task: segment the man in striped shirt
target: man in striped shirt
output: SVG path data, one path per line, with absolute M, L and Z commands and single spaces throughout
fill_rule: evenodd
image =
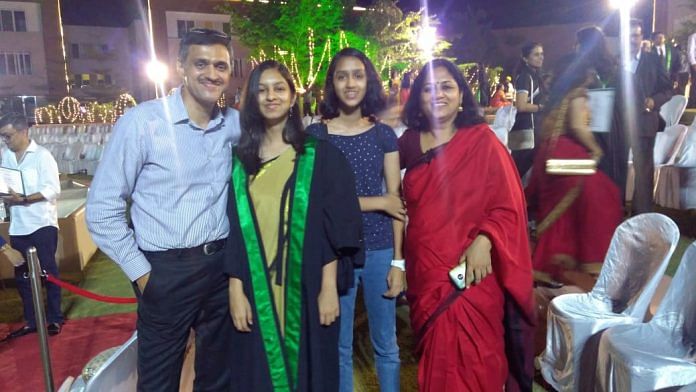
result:
M 195 390 L 227 390 L 229 383 L 229 372 L 227 368 L 228 336 L 232 328 L 228 308 L 228 279 L 222 272 L 225 244 L 229 229 L 226 211 L 228 187 L 232 163 L 232 145 L 239 139 L 239 113 L 231 108 L 218 108 L 217 101 L 228 86 L 231 70 L 229 36 L 213 30 L 193 29 L 182 38 L 176 69 L 184 84 L 165 98 L 145 102 L 126 112 L 117 122 L 91 185 L 87 201 L 87 224 L 94 240 L 101 249 L 118 264 L 134 285 L 138 298 L 138 391 L 177 391 L 190 327 L 196 331 Z M 130 201 L 130 225 L 127 218 L 127 205 Z

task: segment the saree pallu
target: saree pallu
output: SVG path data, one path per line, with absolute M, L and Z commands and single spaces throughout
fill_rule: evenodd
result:
M 545 163 L 547 159 L 590 159 L 586 149 L 570 136 L 562 135 L 543 141 L 533 167 L 532 177 L 527 189 L 527 198 L 536 200 L 537 222 L 537 243 L 532 257 L 535 271 L 550 275 L 553 279 L 560 279 L 564 268 L 553 260 L 557 255 L 568 256 L 577 261 L 577 268 L 588 273 L 598 274 L 614 232 L 621 220 L 621 211 L 620 190 L 606 174 L 600 171 L 590 175 L 551 175 L 546 172 Z
M 409 222 L 405 244 L 411 324 L 419 339 L 417 348 L 420 355 L 418 379 L 420 391 L 501 391 L 507 382 L 507 391 L 531 390 L 532 354 L 525 345 L 532 342 L 533 308 L 531 263 L 526 226 L 527 220 L 523 193 L 512 158 L 487 125 L 481 124 L 458 130 L 450 142 L 427 153 L 407 169 L 404 179 L 404 195 L 408 209 Z M 448 271 L 457 265 L 460 257 L 478 234 L 485 234 L 492 242 L 491 259 L 493 272 L 480 283 L 462 292 L 455 289 L 448 276 Z M 407 137 L 419 137 L 409 131 Z

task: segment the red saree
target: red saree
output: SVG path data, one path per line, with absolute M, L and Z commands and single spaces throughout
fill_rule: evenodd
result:
M 404 181 L 404 192 L 409 218 L 405 244 L 411 324 L 419 339 L 418 346 L 420 357 L 418 378 L 420 391 L 501 391 L 507 380 L 507 390 L 531 390 L 531 351 L 525 347 L 533 338 L 522 339 L 523 334 L 530 334 L 533 317 L 532 274 L 527 232 L 526 208 L 522 190 L 514 164 L 509 154 L 485 123 L 471 127 L 459 129 L 449 143 L 427 153 L 408 166 Z M 462 292 L 456 291 L 448 276 L 448 271 L 456 265 L 461 255 L 479 233 L 488 235 L 493 245 L 491 254 L 493 273 L 479 284 Z M 400 147 L 420 142 L 418 131 L 407 131 L 400 142 Z M 508 380 L 508 374 L 513 375 L 515 380 Z
M 526 190 L 528 200 L 535 205 L 537 216 L 537 242 L 533 255 L 534 270 L 553 279 L 563 281 L 562 273 L 564 269 L 554 258 L 558 256 L 569 257 L 579 263 L 575 268 L 587 273 L 598 274 L 614 232 L 622 217 L 620 190 L 606 174 L 600 171 L 590 175 L 552 175 L 546 173 L 546 159 L 591 159 L 587 149 L 565 132 L 568 101 L 586 95 L 585 89 L 577 89 L 570 92 L 559 108 L 550 112 L 543 126 L 544 136 L 536 157 L 532 171 L 532 176 Z

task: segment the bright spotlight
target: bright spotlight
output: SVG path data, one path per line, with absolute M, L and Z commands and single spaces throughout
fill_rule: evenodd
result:
M 431 53 L 437 41 L 436 32 L 435 27 L 427 26 L 423 26 L 423 27 L 418 38 L 419 47 L 426 53 Z
M 627 8 L 629 9 L 633 7 L 637 1 L 638 0 L 609 0 L 609 3 L 612 8 L 617 9 L 623 8 Z
M 155 83 L 160 84 L 166 80 L 168 76 L 168 70 L 167 66 L 163 63 L 157 60 L 153 60 L 146 64 L 146 74 L 149 79 Z

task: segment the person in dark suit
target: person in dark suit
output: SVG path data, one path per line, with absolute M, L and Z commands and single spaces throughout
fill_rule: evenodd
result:
M 618 99 L 623 99 L 624 117 L 623 126 L 624 136 L 628 140 L 633 152 L 633 164 L 635 175 L 635 182 L 632 205 L 633 215 L 652 211 L 653 191 L 653 179 L 654 165 L 653 158 L 656 133 L 664 130 L 665 122 L 659 115 L 660 107 L 672 97 L 672 84 L 666 70 L 657 54 L 642 52 L 641 47 L 643 36 L 643 29 L 642 22 L 634 19 L 630 23 L 630 53 L 623 53 L 631 57 L 624 60 L 624 76 L 623 80 L 629 83 L 623 83 L 623 95 Z
M 678 80 L 681 67 L 681 55 L 679 47 L 668 42 L 664 33 L 657 31 L 652 33 L 652 53 L 657 55 L 659 57 L 660 61 L 667 71 L 674 87 Z

